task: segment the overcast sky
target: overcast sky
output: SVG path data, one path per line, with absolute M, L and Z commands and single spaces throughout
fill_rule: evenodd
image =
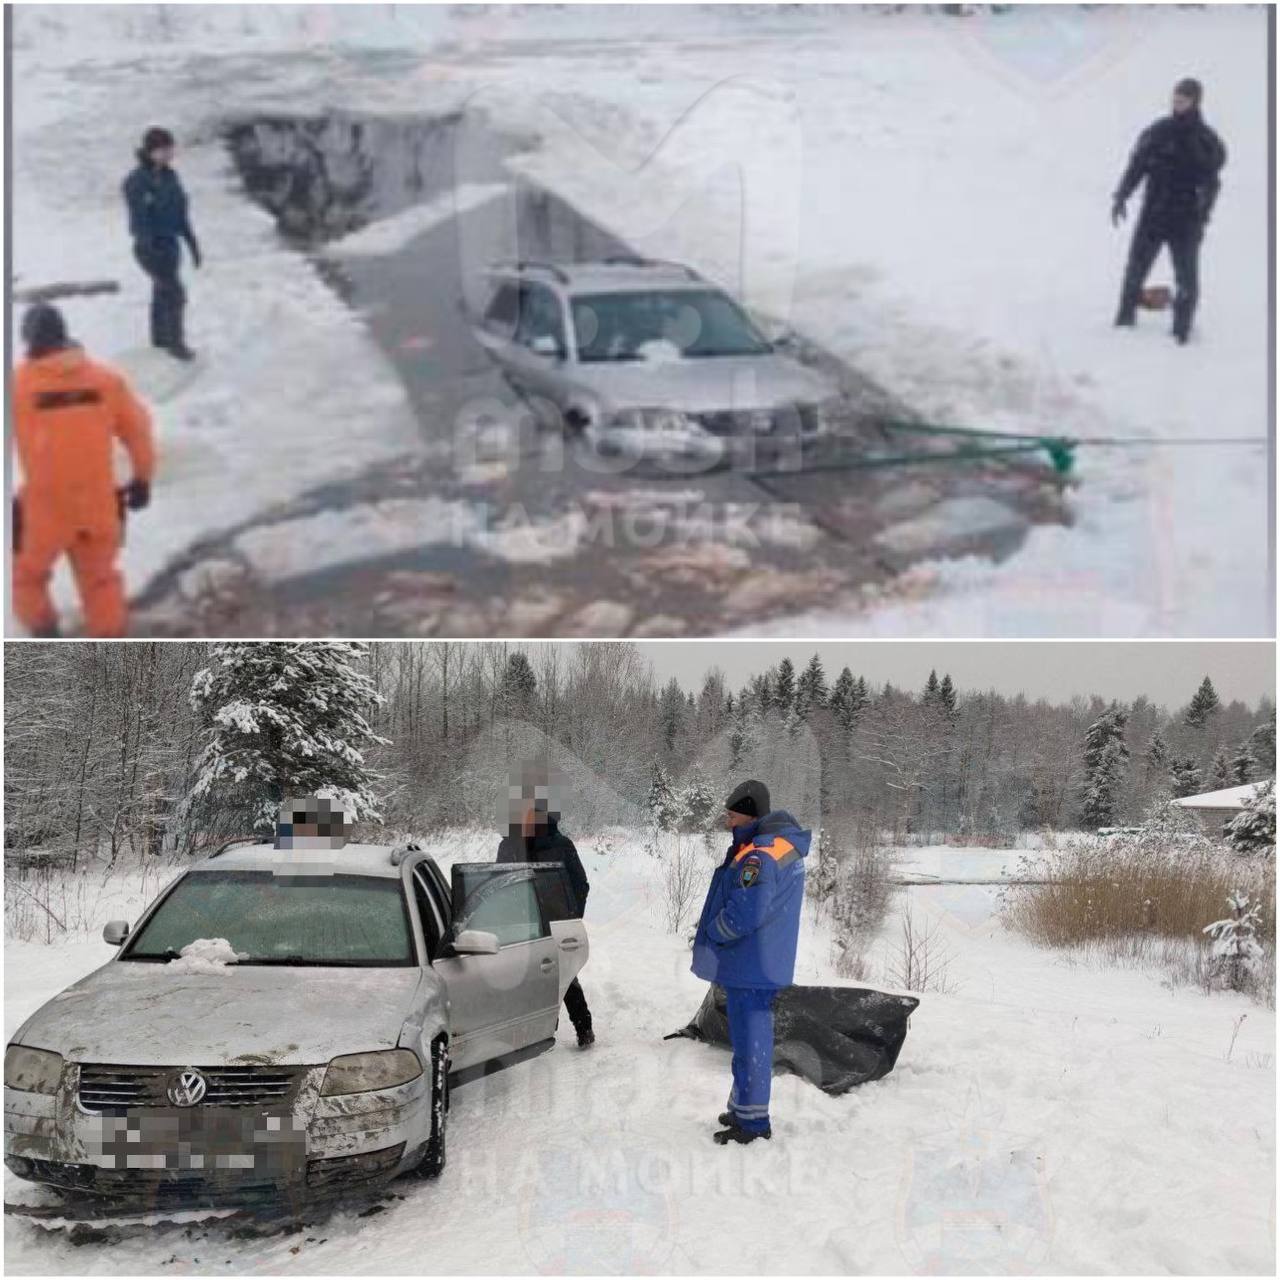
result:
M 711 667 L 720 667 L 735 691 L 748 677 L 788 656 L 799 670 L 816 649 L 831 680 L 846 665 L 873 684 L 891 683 L 913 689 L 923 685 L 931 668 L 949 673 L 960 690 L 988 690 L 1065 702 L 1077 693 L 1129 701 L 1141 694 L 1171 709 L 1186 703 L 1206 673 L 1225 702 L 1236 698 L 1252 706 L 1262 696 L 1275 697 L 1276 647 L 1268 642 L 1013 642 L 991 641 L 841 642 L 671 641 L 639 643 L 661 681 L 676 675 L 684 685 L 696 688 Z

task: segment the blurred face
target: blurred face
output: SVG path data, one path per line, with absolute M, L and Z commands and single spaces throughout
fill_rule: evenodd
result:
M 755 820 L 749 815 L 742 814 L 732 810 L 726 810 L 723 817 L 722 822 L 724 829 L 731 831 L 738 827 L 748 824 Z
M 545 813 L 540 813 L 535 802 L 529 801 L 524 809 L 521 819 L 521 831 L 527 837 L 536 834 L 540 827 L 545 824 Z
M 1172 110 L 1175 115 L 1181 115 L 1192 109 L 1195 105 L 1194 99 L 1187 95 L 1175 92 L 1172 96 L 1171 102 Z
M 166 146 L 154 149 L 149 153 L 153 163 L 162 166 L 167 166 L 171 165 L 175 155 L 176 148 L 172 146 Z

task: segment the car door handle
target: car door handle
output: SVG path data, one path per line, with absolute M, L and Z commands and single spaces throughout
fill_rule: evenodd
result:
M 541 970 L 545 972 L 556 966 L 557 962 L 554 958 L 545 958 L 540 963 Z
M 569 951 L 579 949 L 581 944 L 579 939 L 573 937 L 562 939 L 559 945 L 561 949 Z

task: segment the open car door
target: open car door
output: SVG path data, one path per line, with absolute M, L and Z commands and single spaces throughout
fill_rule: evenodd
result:
M 451 1010 L 451 1060 L 456 1073 L 473 1068 L 494 1069 L 552 1046 L 561 996 L 559 977 L 559 946 L 543 909 L 534 872 L 527 864 L 455 864 L 451 870 L 452 921 L 449 939 L 434 967 L 448 988 Z M 499 947 L 494 954 L 458 954 L 450 944 L 463 932 L 492 933 Z
M 559 955 L 559 994 L 562 1001 L 570 984 L 586 962 L 590 950 L 584 922 L 574 914 L 574 898 L 567 872 L 561 863 L 530 863 L 525 865 L 534 872 L 536 889 L 543 912 L 549 922 Z
M 516 884 L 530 878 L 541 915 L 555 943 L 558 966 L 558 1004 L 588 958 L 589 948 L 585 925 L 576 915 L 575 899 L 567 872 L 561 863 L 456 863 L 451 870 L 451 908 L 456 930 L 485 927 L 474 923 L 474 919 L 483 919 L 489 895 L 497 890 L 493 886 L 513 883 L 508 877 L 517 876 Z

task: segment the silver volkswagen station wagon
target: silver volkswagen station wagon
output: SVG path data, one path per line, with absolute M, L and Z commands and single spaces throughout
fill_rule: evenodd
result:
M 552 1048 L 562 996 L 589 954 L 583 923 L 569 917 L 563 867 L 543 864 L 459 864 L 445 877 L 434 858 L 414 847 L 358 846 L 301 853 L 241 842 L 185 869 L 133 926 L 113 920 L 103 932 L 118 954 L 41 1007 L 16 1033 L 5 1055 L 5 1150 L 7 1166 L 20 1177 L 99 1201 L 160 1207 L 270 1201 L 311 1203 L 376 1188 L 402 1173 L 437 1176 L 444 1169 L 449 1088 Z
M 684 265 L 620 257 L 588 262 L 496 264 L 489 272 L 483 308 L 472 331 L 540 422 L 579 432 L 601 449 L 640 454 L 678 450 L 718 457 L 745 441 L 757 446 L 819 437 L 839 412 L 839 388 L 762 334 L 747 312 L 726 292 Z

